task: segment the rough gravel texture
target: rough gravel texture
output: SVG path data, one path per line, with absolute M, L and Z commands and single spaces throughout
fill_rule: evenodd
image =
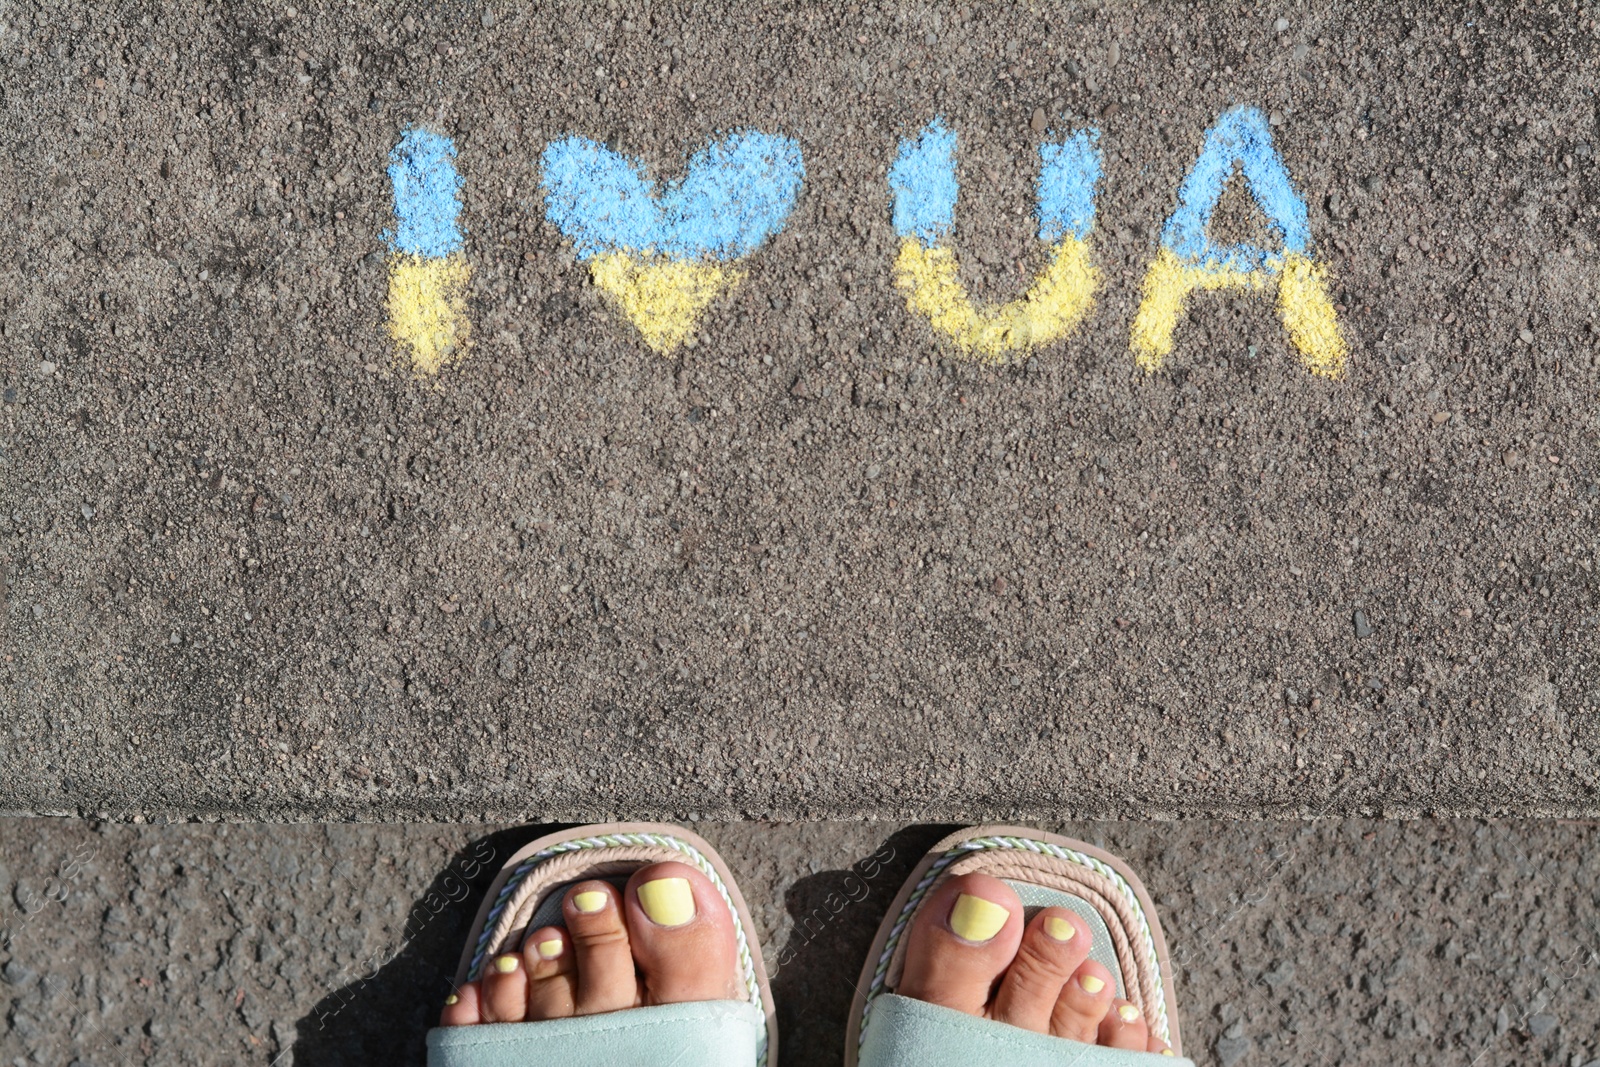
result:
M 15 1064 L 422 1064 L 422 1038 L 444 995 L 481 892 L 498 860 L 467 890 L 458 887 L 468 859 L 493 851 L 503 860 L 535 831 L 461 826 L 145 825 L 10 819 L 0 829 L 0 1058 Z M 1082 823 L 1057 827 L 1126 857 L 1153 893 L 1175 961 L 1185 1047 L 1198 1062 L 1229 1067 L 1305 1064 L 1591 1065 L 1600 1060 L 1600 842 L 1594 825 L 1517 822 L 1324 820 L 1315 822 Z M 877 925 L 910 865 L 947 829 L 933 826 L 700 824 L 737 875 L 776 973 L 784 1065 L 808 1067 L 839 1063 L 852 987 Z M 863 898 L 849 872 L 892 853 Z
M 1593 814 L 1600 811 L 1596 583 L 1597 29 L 1592 7 L 1424 4 L 800 5 L 425 5 L 397 19 L 354 4 L 7 4 L 0 13 L 0 604 L 4 604 L 0 807 L 14 811 L 493 819 L 626 815 L 955 818 L 1260 813 Z M 664 179 L 717 132 L 750 127 L 797 138 L 808 176 L 795 213 L 677 358 L 655 356 L 600 295 L 541 211 L 536 158 L 548 141 L 576 132 L 633 154 Z M 1303 371 L 1266 296 L 1197 296 L 1162 372 L 1136 371 L 1127 340 L 1142 277 L 1205 128 L 1235 103 L 1261 107 L 1301 193 L 1352 351 L 1348 375 L 1332 383 Z M 963 278 L 981 300 L 1013 299 L 1044 260 L 1029 217 L 1039 142 L 1090 123 L 1101 129 L 1106 171 L 1092 253 L 1105 279 L 1095 312 L 1072 339 L 1000 370 L 963 362 L 894 291 L 886 171 L 896 143 L 939 114 L 962 139 L 956 235 Z M 397 364 L 385 330 L 386 152 L 419 121 L 451 134 L 460 149 L 474 342 L 465 360 L 424 381 Z M 1247 196 L 1234 188 L 1216 221 L 1219 237 L 1261 233 Z

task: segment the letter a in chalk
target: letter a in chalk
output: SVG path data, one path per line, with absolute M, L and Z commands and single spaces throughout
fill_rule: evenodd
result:
M 1148 372 L 1158 369 L 1173 349 L 1173 335 L 1188 295 L 1195 290 L 1241 289 L 1260 292 L 1276 282 L 1279 314 L 1306 367 L 1315 374 L 1337 378 L 1343 371 L 1348 353 L 1326 290 L 1325 269 L 1312 258 L 1305 203 L 1294 190 L 1287 171 L 1272 142 L 1269 124 L 1258 109 L 1238 108 L 1225 112 L 1207 133 L 1202 151 L 1179 191 L 1178 206 L 1163 228 L 1160 249 L 1145 278 L 1142 300 L 1132 328 L 1131 344 L 1137 364 Z M 1206 233 L 1220 197 L 1237 164 L 1280 245 L 1274 252 L 1251 245 L 1216 246 Z
M 958 187 L 955 166 L 956 135 L 936 118 L 914 139 L 903 140 L 888 180 L 893 194 L 893 223 L 902 243 L 895 265 L 895 285 L 906 293 L 908 307 L 967 353 L 986 363 L 1001 364 L 1008 355 L 1065 338 L 1090 310 L 1100 277 L 1091 260 L 1088 239 L 1094 225 L 1096 188 L 1101 172 L 1101 157 L 1096 145 L 1097 131 L 1080 131 L 1060 143 L 1040 145 L 1040 171 L 1036 191 L 1039 239 L 1050 244 L 1050 260 L 1024 297 L 994 308 L 976 308 L 959 279 L 956 251 L 945 244 L 953 230 Z

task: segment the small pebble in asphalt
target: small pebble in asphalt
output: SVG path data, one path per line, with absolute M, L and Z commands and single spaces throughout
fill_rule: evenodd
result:
M 1290 23 L 1287 18 L 1279 17 L 1274 24 L 1274 30 L 1278 33 L 1283 33 L 1289 29 Z
M 37 976 L 36 972 L 14 960 L 10 960 L 0 970 L 0 977 L 8 984 L 15 986 L 22 986 L 31 983 Z
M 1356 610 L 1353 615 L 1354 632 L 1357 638 L 1364 639 L 1372 635 L 1373 630 L 1364 612 L 1360 610 Z
M 1037 107 L 1033 110 L 1029 125 L 1032 131 L 1037 134 L 1042 134 L 1046 128 L 1046 117 L 1044 109 L 1040 107 Z
M 1215 1043 L 1214 1048 L 1215 1055 L 1223 1067 L 1231 1067 L 1238 1062 L 1248 1053 L 1251 1043 L 1249 1037 L 1226 1037 L 1218 1039 Z
M 1529 1020 L 1529 1030 L 1535 1038 L 1545 1038 L 1559 1026 L 1557 1017 L 1548 1013 L 1539 1013 L 1532 1016 Z

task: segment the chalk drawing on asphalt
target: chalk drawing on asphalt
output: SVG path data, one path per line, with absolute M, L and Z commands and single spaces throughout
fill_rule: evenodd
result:
M 1163 228 L 1159 249 L 1144 281 L 1142 299 L 1132 327 L 1131 344 L 1137 364 L 1150 372 L 1159 368 L 1174 349 L 1174 335 L 1190 292 L 1232 289 L 1264 293 L 1276 284 L 1278 312 L 1305 366 L 1314 374 L 1336 378 L 1343 372 L 1348 354 L 1327 289 L 1325 268 L 1312 257 L 1306 207 L 1273 144 L 1268 121 L 1257 108 L 1237 108 L 1224 113 L 1206 134 L 1201 153 L 1179 191 L 1177 207 Z M 1251 245 L 1213 245 L 1207 231 L 1219 199 L 1237 165 L 1280 246 L 1275 251 Z
M 743 261 L 786 224 L 804 181 L 801 148 L 790 138 L 747 130 L 704 147 L 690 158 L 684 176 L 659 190 L 641 165 L 594 141 L 572 136 L 548 145 L 542 155 L 542 185 L 547 216 L 573 244 L 580 259 L 588 265 L 594 283 L 614 301 L 652 349 L 667 355 L 688 339 L 711 301 L 744 278 Z
M 389 333 L 418 373 L 432 374 L 463 355 L 470 331 L 465 298 L 470 277 L 459 220 L 461 180 L 455 166 L 456 149 L 450 138 L 421 129 L 407 129 L 390 153 L 388 171 L 394 198 L 395 227 L 382 235 L 390 249 L 388 297 Z
M 895 285 L 905 293 L 908 307 L 967 354 L 987 363 L 1003 363 L 1010 353 L 1022 352 L 1066 338 L 1091 309 L 1100 278 L 1091 258 L 1088 238 L 1093 228 L 1102 163 L 1095 130 L 1077 132 L 1061 142 L 1041 144 L 1036 196 L 1038 238 L 1050 245 L 1050 260 L 1023 297 L 996 307 L 976 307 L 958 276 L 959 260 L 950 243 L 959 188 L 955 166 L 956 134 L 936 118 L 914 139 L 903 140 L 888 179 L 893 196 L 893 224 L 901 242 L 894 269 Z

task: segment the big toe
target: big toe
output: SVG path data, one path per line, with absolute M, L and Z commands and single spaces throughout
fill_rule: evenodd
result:
M 919 910 L 909 935 L 904 973 L 898 991 L 902 995 L 977 1015 L 984 1015 L 997 983 L 1016 953 L 1023 929 L 1023 907 L 1015 892 L 1003 882 L 981 873 L 950 877 Z
M 646 865 L 631 876 L 624 895 L 629 932 L 635 960 L 643 976 L 645 1003 L 662 1004 L 743 998 L 733 917 L 719 891 L 703 873 L 687 865 L 670 861 Z

